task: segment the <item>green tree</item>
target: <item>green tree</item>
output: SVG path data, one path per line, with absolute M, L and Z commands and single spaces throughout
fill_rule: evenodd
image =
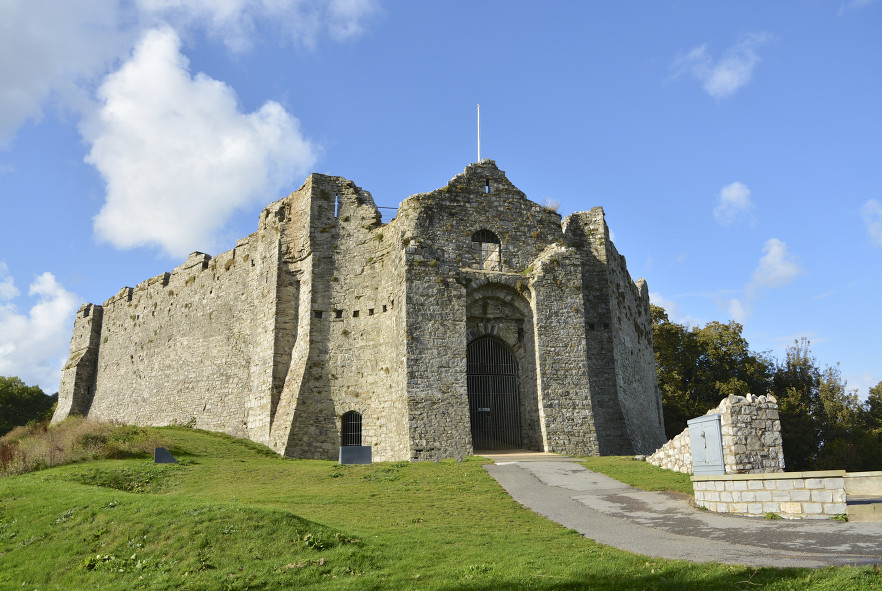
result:
M 786 351 L 784 361 L 776 364 L 773 376 L 773 392 L 778 401 L 785 460 L 788 470 L 811 470 L 820 448 L 821 436 L 821 404 L 819 395 L 820 371 L 811 352 L 809 339 L 803 338 L 794 342 Z
M 6 377 L 0 376 L 0 436 L 4 435 L 17 426 L 24 425 L 33 420 L 41 420 L 50 418 L 57 399 L 57 393 L 49 397 L 37 386 L 27 386 L 19 377 Z
M 872 387 L 869 391 L 868 399 L 864 405 L 864 412 L 863 416 L 865 428 L 871 431 L 875 431 L 882 432 L 882 380 L 876 386 Z
M 863 471 L 882 470 L 882 381 L 870 389 L 867 400 L 860 406 L 858 424 L 854 429 L 853 446 L 850 450 L 852 459 L 847 469 L 854 471 Z
M 651 306 L 658 381 L 663 401 L 666 435 L 671 439 L 685 428 L 688 420 L 701 415 L 718 405 L 728 394 L 773 394 L 778 401 L 785 460 L 788 470 L 846 469 L 852 471 L 882 470 L 882 381 L 871 389 L 866 403 L 861 404 L 856 391 L 849 391 L 838 364 L 821 369 L 812 355 L 810 341 L 804 338 L 796 341 L 786 351 L 783 361 L 773 360 L 769 356 L 752 352 L 738 323 L 711 322 L 702 327 L 688 327 L 672 322 L 661 307 Z
M 698 412 L 700 404 L 696 399 L 692 390 L 697 366 L 698 350 L 696 343 L 684 326 L 670 321 L 664 309 L 651 304 L 651 316 L 653 327 L 653 335 L 659 388 L 662 396 L 666 434 L 669 439 L 684 429 L 687 420 L 704 412 Z
M 743 326 L 733 321 L 727 323 L 711 322 L 703 327 L 687 327 L 670 321 L 663 308 L 651 305 L 651 314 L 659 385 L 663 401 L 666 434 L 670 438 L 681 432 L 689 419 L 699 416 L 718 405 L 721 400 L 729 395 L 765 394 L 769 386 L 771 362 L 763 356 L 752 352 L 742 334 Z
M 863 409 L 858 398 L 857 391 L 848 391 L 847 381 L 843 380 L 838 363 L 833 366 L 827 366 L 820 376 L 818 395 L 820 406 L 818 412 L 820 416 L 821 444 L 817 458 L 813 465 L 814 469 L 842 469 L 857 471 L 868 469 L 867 464 L 872 459 L 865 456 L 870 442 L 863 424 Z

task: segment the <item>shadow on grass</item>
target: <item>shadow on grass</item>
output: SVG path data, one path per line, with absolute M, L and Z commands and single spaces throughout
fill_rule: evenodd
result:
M 705 590 L 792 589 L 821 589 L 850 590 L 877 589 L 882 587 L 882 578 L 878 568 L 840 569 L 833 567 L 825 568 L 822 578 L 816 576 L 819 571 L 809 569 L 787 568 L 782 569 L 766 568 L 757 569 L 733 565 L 717 565 L 712 572 L 708 568 L 716 565 L 700 565 L 685 563 L 669 563 L 661 564 L 649 562 L 645 573 L 635 574 L 631 568 L 629 572 L 610 572 L 601 564 L 595 563 L 588 566 L 592 571 L 580 576 L 539 575 L 512 582 L 498 581 L 475 577 L 475 581 L 463 581 L 457 584 L 437 588 L 442 591 L 463 591 L 485 589 L 497 591 L 521 591 L 525 589 L 534 589 L 538 591 L 563 591 L 613 589 L 617 591 L 632 590 L 682 591 L 695 589 Z

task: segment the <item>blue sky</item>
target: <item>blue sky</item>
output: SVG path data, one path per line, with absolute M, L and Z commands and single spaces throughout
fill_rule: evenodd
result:
M 633 277 L 646 277 L 655 303 L 665 306 L 673 320 L 694 325 L 736 319 L 754 349 L 780 357 L 795 338 L 808 337 L 820 365 L 840 363 L 842 373 L 863 398 L 882 373 L 882 0 L 774 2 L 587 2 L 312 0 L 84 0 L 74 3 L 45 0 L 0 0 L 0 303 L 0 371 L 55 392 L 67 353 L 75 310 L 84 302 L 101 303 L 121 289 L 178 266 L 190 251 L 222 253 L 255 229 L 261 207 L 297 188 L 310 171 L 346 176 L 372 193 L 378 205 L 393 207 L 409 195 L 438 188 L 476 159 L 476 104 L 481 103 L 482 157 L 491 158 L 530 199 L 558 201 L 562 215 L 600 205 Z

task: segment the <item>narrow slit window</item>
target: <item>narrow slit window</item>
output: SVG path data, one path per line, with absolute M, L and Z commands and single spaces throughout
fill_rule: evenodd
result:
M 472 235 L 472 246 L 477 268 L 485 270 L 496 271 L 501 270 L 501 246 L 499 238 L 492 232 L 483 228 Z
M 343 310 L 335 310 L 335 318 L 340 319 L 342 318 L 343 314 Z
M 362 446 L 362 415 L 356 411 L 348 411 L 342 416 L 341 425 L 341 446 Z
M 490 192 L 490 183 L 488 178 L 485 182 L 485 193 L 489 194 Z

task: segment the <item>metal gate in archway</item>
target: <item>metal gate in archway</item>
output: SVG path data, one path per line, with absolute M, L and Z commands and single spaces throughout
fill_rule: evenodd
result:
M 467 347 L 467 371 L 468 393 L 471 428 L 474 449 L 479 450 L 521 448 L 520 430 L 520 411 L 517 361 L 511 350 L 505 345 L 492 337 L 484 336 L 473 340 Z

